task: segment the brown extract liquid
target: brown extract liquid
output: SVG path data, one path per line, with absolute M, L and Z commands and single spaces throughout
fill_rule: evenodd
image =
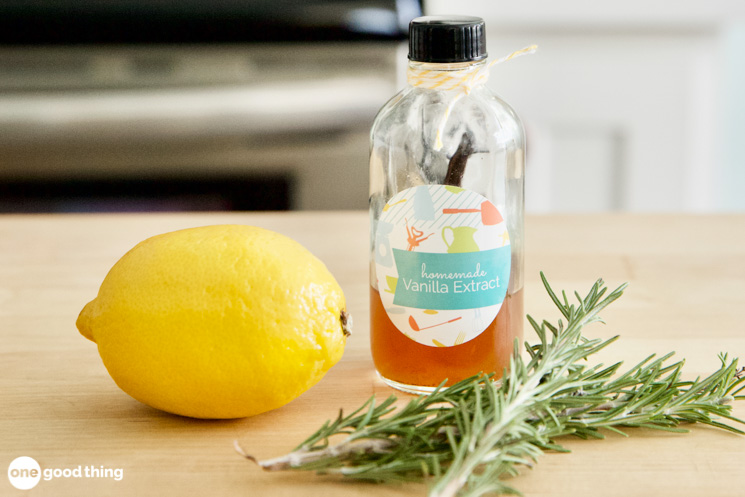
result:
M 447 378 L 449 385 L 478 373 L 496 373 L 497 378 L 501 377 L 503 370 L 507 368 L 513 351 L 515 338 L 522 340 L 523 306 L 523 294 L 522 290 L 512 294 L 508 293 L 498 314 L 492 323 L 477 337 L 465 343 L 449 347 L 433 347 L 421 344 L 407 337 L 392 323 L 385 310 L 378 291 L 371 286 L 370 295 L 371 329 L 370 333 L 372 356 L 377 370 L 384 378 L 407 385 L 425 387 L 435 387 Z

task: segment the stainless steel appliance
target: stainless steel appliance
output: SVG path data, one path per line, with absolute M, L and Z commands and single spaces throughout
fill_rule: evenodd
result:
M 0 6 L 0 212 L 117 210 L 310 209 L 366 208 L 367 198 L 367 131 L 377 109 L 395 92 L 397 64 L 408 21 L 422 12 L 418 1 L 386 0 L 334 2 L 293 0 L 207 3 L 202 2 L 127 0 L 112 2 L 52 0 L 10 1 Z

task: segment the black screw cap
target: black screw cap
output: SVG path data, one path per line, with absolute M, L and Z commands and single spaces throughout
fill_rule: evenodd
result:
M 472 62 L 487 58 L 485 24 L 482 18 L 467 16 L 427 16 L 416 18 L 409 23 L 409 60 L 421 62 L 446 63 Z

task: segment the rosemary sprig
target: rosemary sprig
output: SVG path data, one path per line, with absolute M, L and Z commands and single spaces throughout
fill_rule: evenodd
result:
M 364 405 L 346 417 L 341 411 L 336 419 L 328 422 L 289 454 L 262 462 L 237 450 L 267 470 L 311 470 L 326 474 L 338 474 L 355 479 L 385 482 L 430 480 L 430 497 L 466 496 L 475 497 L 490 493 L 519 494 L 504 478 L 517 474 L 519 466 L 531 466 L 544 450 L 567 451 L 553 440 L 566 434 L 586 438 L 603 438 L 602 429 L 623 433 L 619 428 L 640 427 L 682 432 L 681 423 L 702 423 L 740 434 L 744 433 L 730 423 L 745 423 L 731 415 L 731 403 L 745 387 L 745 371 L 725 355 L 720 355 L 721 367 L 709 376 L 692 381 L 681 380 L 683 361 L 667 364 L 673 353 L 657 358 L 651 356 L 620 374 L 621 364 L 588 366 L 586 359 L 618 339 L 589 339 L 582 335 L 583 327 L 601 320 L 598 313 L 622 295 L 625 284 L 610 293 L 599 279 L 584 298 L 575 293 L 578 302 L 572 305 L 564 292 L 560 299 L 540 273 L 547 293 L 564 317 L 556 325 L 527 318 L 538 337 L 537 344 L 525 344 L 528 360 L 521 357 L 517 342 L 510 367 L 499 383 L 489 377 L 477 376 L 413 399 L 402 408 L 394 408 L 395 395 L 378 404 L 373 396 Z M 343 437 L 333 445 L 330 439 Z

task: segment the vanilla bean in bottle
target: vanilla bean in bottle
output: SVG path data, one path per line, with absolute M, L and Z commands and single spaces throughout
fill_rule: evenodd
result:
M 515 112 L 485 85 L 488 75 L 485 26 L 481 18 L 458 16 L 431 16 L 414 19 L 410 25 L 407 85 L 380 110 L 371 129 L 370 176 L 370 274 L 371 350 L 377 373 L 387 384 L 407 392 L 427 393 L 446 380 L 448 385 L 480 372 L 500 375 L 509 364 L 515 338 L 522 338 L 523 309 L 524 181 L 525 140 L 522 126 Z

